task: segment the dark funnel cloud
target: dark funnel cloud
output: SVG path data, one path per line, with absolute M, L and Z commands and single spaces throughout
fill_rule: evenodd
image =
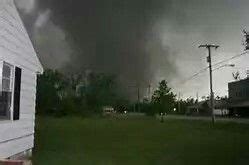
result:
M 154 26 L 158 19 L 165 16 L 169 10 L 171 5 L 171 1 L 159 0 L 104 0 L 62 0 L 36 0 L 35 9 L 31 14 L 24 14 L 25 23 L 31 33 L 32 36 L 37 33 L 44 36 L 48 33 L 48 44 L 52 42 L 57 37 L 55 33 L 49 31 L 52 23 L 58 29 L 63 30 L 65 36 L 64 40 L 69 44 L 67 51 L 70 52 L 69 56 L 69 60 L 59 67 L 64 71 L 76 72 L 87 70 L 117 74 L 124 83 L 138 83 L 146 84 L 154 82 L 155 72 L 163 67 L 166 73 L 169 77 L 175 74 L 176 70 L 173 63 L 167 57 L 170 51 L 169 47 L 165 47 L 161 42 L 159 34 L 153 30 Z M 41 41 L 37 40 L 35 37 L 32 37 L 44 65 L 53 68 L 58 68 L 55 63 L 51 64 L 48 55 L 44 53 L 45 45 L 39 46 Z M 49 11 L 49 22 L 42 28 L 37 31 L 33 23 L 35 18 L 40 17 L 38 15 L 47 11 Z M 49 51 L 49 53 L 58 58 L 65 55 L 60 51 Z M 50 45 L 47 48 L 52 49 Z M 69 47 L 72 50 L 68 51 Z
M 139 82 L 143 86 L 147 86 L 150 82 L 154 88 L 156 83 L 162 79 L 166 79 L 176 92 L 184 93 L 184 97 L 195 96 L 197 91 L 200 95 L 207 95 L 209 87 L 208 81 L 208 72 L 182 84 L 182 82 L 203 68 L 207 66 L 206 59 L 206 50 L 198 49 L 199 44 L 212 43 L 219 44 L 220 48 L 214 52 L 213 63 L 223 60 L 241 52 L 242 29 L 248 29 L 249 25 L 248 20 L 248 9 L 249 1 L 241 0 L 208 0 L 210 1 L 199 0 L 83 0 L 15 0 L 43 65 L 47 68 L 52 68 L 59 69 L 65 72 L 82 72 L 89 70 L 116 74 L 125 86 L 134 85 Z M 221 96 L 227 94 L 227 82 L 232 81 L 232 68 L 217 71 L 214 75 L 214 86 L 215 92 Z M 231 61 L 231 63 L 235 62 L 236 66 L 243 67 L 248 67 L 246 59 L 241 58 L 237 61 Z M 135 88 L 128 88 L 131 90 L 135 93 Z

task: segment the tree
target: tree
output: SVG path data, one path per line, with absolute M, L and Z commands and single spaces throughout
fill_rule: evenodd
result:
M 115 106 L 115 104 L 120 94 L 118 91 L 117 87 L 116 78 L 114 75 L 109 75 L 100 73 L 100 74 L 95 73 L 91 73 L 88 78 L 87 77 L 89 83 L 88 84 L 86 87 L 86 95 L 85 93 L 86 100 L 86 104 L 91 108 L 98 109 L 102 107 L 103 106 Z
M 194 105 L 198 103 L 198 100 L 197 100 L 193 98 L 190 97 L 184 100 L 179 100 L 176 102 L 178 106 L 179 103 L 180 105 L 180 109 L 177 108 L 177 113 L 180 114 L 185 114 L 189 111 L 186 110 L 188 110 L 188 106 L 190 106 Z
M 233 73 L 232 74 L 232 75 L 235 81 L 236 79 L 236 81 L 240 80 L 240 72 L 238 71 Z
M 163 113 L 167 112 L 168 113 L 172 111 L 174 107 L 176 98 L 176 96 L 171 90 L 171 88 L 169 88 L 166 81 L 164 80 L 162 80 L 159 84 L 159 88 L 155 91 L 152 97 L 152 103 L 154 106 L 155 112 Z
M 121 92 L 118 90 L 115 76 L 101 73 L 92 73 L 86 76 L 89 77 L 83 77 L 82 74 L 66 75 L 62 74 L 55 70 L 45 70 L 43 75 L 38 75 L 37 96 L 37 107 L 38 113 L 48 114 L 52 114 L 60 116 L 70 114 L 82 113 L 83 115 L 87 113 L 101 112 L 101 107 L 105 106 L 122 107 L 127 107 L 127 103 L 121 95 Z M 80 91 L 82 93 L 78 94 L 77 87 L 81 83 L 85 89 Z M 122 101 L 122 106 L 117 104 L 121 104 Z
M 67 85 L 62 74 L 57 71 L 51 70 L 45 70 L 43 74 L 38 76 L 37 85 L 37 107 L 38 113 L 44 113 L 51 112 L 51 110 L 52 110 L 58 109 L 59 103 L 60 105 L 60 101 L 64 96 L 65 98 L 65 93 L 64 91 Z

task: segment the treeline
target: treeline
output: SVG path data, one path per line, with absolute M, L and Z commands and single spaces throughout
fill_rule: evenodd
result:
M 43 74 L 38 76 L 37 85 L 37 113 L 41 115 L 54 115 L 58 116 L 71 115 L 78 115 L 87 116 L 101 114 L 104 106 L 109 106 L 114 108 L 119 113 L 123 113 L 124 111 L 137 112 L 142 112 L 148 115 L 153 115 L 157 113 L 180 113 L 185 114 L 187 107 L 193 100 L 180 101 L 178 102 L 175 95 L 168 86 L 167 82 L 164 80 L 160 82 L 157 90 L 155 90 L 151 98 L 142 100 L 139 102 L 131 102 L 119 87 L 116 76 L 102 73 L 95 73 L 91 72 L 86 74 L 75 74 L 69 75 L 63 74 L 55 70 L 46 70 Z M 180 104 L 181 109 L 177 110 Z
M 37 85 L 37 114 L 51 114 L 61 116 L 61 115 L 78 114 L 87 115 L 95 113 L 101 113 L 101 107 L 106 105 L 116 107 L 117 105 L 124 104 L 129 101 L 124 99 L 124 98 L 119 91 L 116 80 L 116 78 L 114 75 L 110 75 L 99 73 L 90 73 L 82 75 L 81 74 L 73 75 L 66 75 L 59 72 L 55 70 L 46 70 L 43 74 L 38 76 Z

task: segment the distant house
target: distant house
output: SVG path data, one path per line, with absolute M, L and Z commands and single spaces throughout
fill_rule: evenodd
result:
M 215 100 L 215 111 L 216 115 L 221 115 L 242 116 L 249 116 L 249 77 L 245 79 L 228 83 L 228 89 L 229 95 L 228 99 Z M 202 101 L 198 103 L 188 107 L 188 114 L 198 114 L 207 115 L 211 113 L 210 108 L 210 102 L 211 101 L 207 100 L 206 101 Z
M 229 98 L 233 100 L 249 100 L 249 78 L 247 78 L 245 79 L 233 82 L 231 82 L 228 84 L 229 94 Z
M 249 116 L 249 78 L 247 78 L 245 79 L 233 82 L 231 82 L 228 84 L 229 94 L 229 107 L 232 114 L 243 115 Z
M 188 107 L 187 114 L 198 115 L 211 115 L 211 113 L 210 100 L 203 100 L 205 101 L 201 101 L 193 105 L 189 106 Z M 225 116 L 223 115 L 228 115 L 229 112 L 228 107 L 229 106 L 227 100 L 223 99 L 219 100 L 215 100 L 214 103 L 214 114 L 216 115 Z
M 31 152 L 34 145 L 34 135 L 35 115 L 36 83 L 37 73 L 42 73 L 43 69 L 38 59 L 35 51 L 18 13 L 13 0 L 1 0 L 0 3 L 0 159 L 7 158 L 27 152 Z

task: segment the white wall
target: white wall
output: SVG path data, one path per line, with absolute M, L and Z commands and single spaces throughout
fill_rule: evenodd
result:
M 18 14 L 16 9 L 12 0 L 0 0 L 0 61 L 5 61 L 9 63 L 22 69 L 21 91 L 20 108 L 20 120 L 16 121 L 0 121 L 0 158 L 5 158 L 32 148 L 34 145 L 34 137 L 35 115 L 36 84 L 36 72 L 42 72 L 42 67 L 32 46 L 32 44 Z

